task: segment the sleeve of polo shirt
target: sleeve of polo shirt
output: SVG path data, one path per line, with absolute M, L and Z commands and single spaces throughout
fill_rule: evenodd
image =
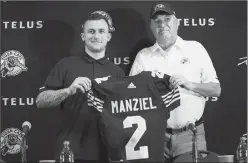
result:
M 138 74 L 143 71 L 144 71 L 143 61 L 142 60 L 142 56 L 143 50 L 142 50 L 140 51 L 139 51 L 134 61 L 130 71 L 129 76 L 133 76 Z
M 204 48 L 202 44 L 199 43 L 200 47 L 199 45 L 199 50 L 200 54 L 203 54 L 200 56 L 202 68 L 201 69 L 201 81 L 202 83 L 206 83 L 210 82 L 219 83 L 218 77 L 217 76 L 216 71 L 214 67 L 210 57 L 208 53 L 205 48 Z
M 62 60 L 58 62 L 55 66 L 50 72 L 45 81 L 44 85 L 39 89 L 39 93 L 44 91 L 47 90 L 57 90 L 63 88 L 64 73 L 65 73 L 63 69 L 64 66 L 63 61 L 64 60 Z

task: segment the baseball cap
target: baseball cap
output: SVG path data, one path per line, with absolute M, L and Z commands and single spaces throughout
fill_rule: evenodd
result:
M 155 14 L 158 12 L 165 12 L 169 14 L 170 15 L 176 15 L 174 8 L 173 9 L 171 5 L 167 3 L 162 3 L 164 4 L 160 3 L 162 4 L 157 4 L 155 5 L 151 8 L 150 17 L 151 18 L 153 19 Z
M 113 23 L 112 19 L 108 13 L 104 11 L 100 10 L 96 11 L 95 11 L 90 14 L 90 16 L 94 16 L 92 17 L 97 16 L 99 16 L 103 18 L 107 23 L 109 27 L 109 31 L 111 32 L 115 31 L 115 28 L 113 27 Z

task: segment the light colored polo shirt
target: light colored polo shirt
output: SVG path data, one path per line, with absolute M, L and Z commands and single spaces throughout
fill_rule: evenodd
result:
M 215 69 L 209 56 L 206 50 L 199 42 L 195 41 L 187 41 L 182 39 L 181 37 L 177 36 L 177 39 L 174 45 L 168 51 L 164 51 L 157 43 L 150 47 L 142 49 L 137 55 L 133 64 L 129 75 L 132 76 L 138 74 L 142 71 L 159 71 L 165 73 L 169 75 L 178 74 L 182 75 L 189 81 L 199 83 L 205 83 L 212 82 L 219 83 L 216 73 Z M 175 109 L 171 111 L 170 116 L 167 122 L 169 127 L 174 128 L 180 128 L 186 126 L 190 122 L 194 122 L 200 119 L 203 114 L 206 100 L 204 97 L 192 91 L 189 91 L 183 88 L 179 87 L 180 94 L 181 98 L 181 105 Z

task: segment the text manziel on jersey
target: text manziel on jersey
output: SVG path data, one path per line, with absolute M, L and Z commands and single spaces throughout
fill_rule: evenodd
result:
M 113 114 L 116 113 L 128 112 L 133 111 L 139 111 L 144 110 L 157 109 L 157 107 L 153 105 L 152 99 L 151 97 L 147 97 L 145 98 L 135 98 L 123 100 L 115 101 L 111 101 L 112 111 Z

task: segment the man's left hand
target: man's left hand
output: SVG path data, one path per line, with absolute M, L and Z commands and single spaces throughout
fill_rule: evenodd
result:
M 171 76 L 169 80 L 169 81 L 171 85 L 171 87 L 175 88 L 176 87 L 181 86 L 181 87 L 186 89 L 188 90 L 192 90 L 193 84 L 194 83 L 189 82 L 183 75 L 177 74 L 175 74 Z

